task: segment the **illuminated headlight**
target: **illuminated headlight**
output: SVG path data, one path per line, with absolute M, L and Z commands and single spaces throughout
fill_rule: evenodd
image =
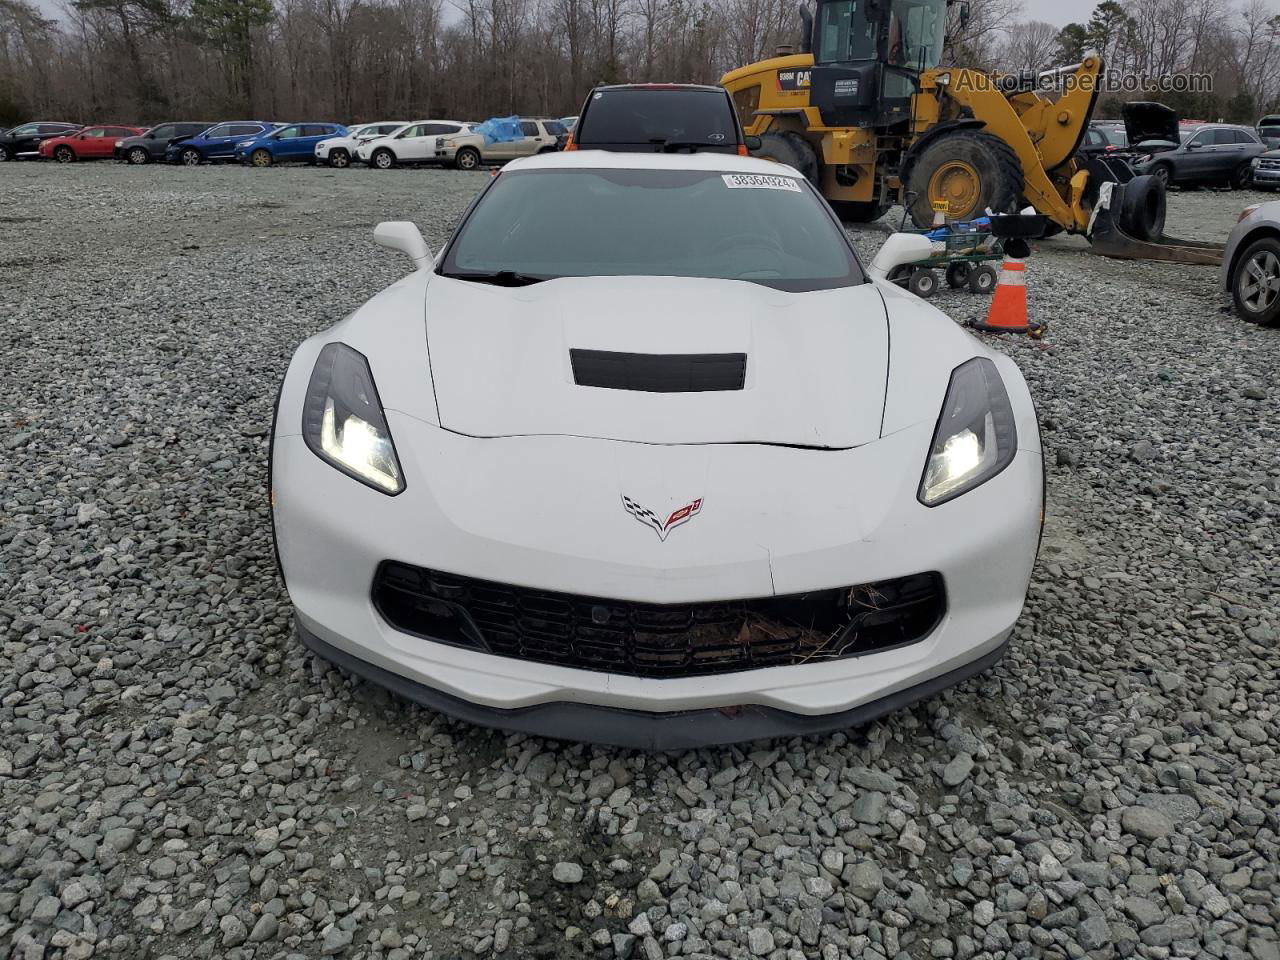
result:
M 986 358 L 975 358 L 956 368 L 952 374 L 917 497 L 926 506 L 937 506 L 977 487 L 1003 470 L 1014 458 L 1017 442 L 1013 411 L 1006 391 L 994 363 Z
M 386 494 L 395 495 L 404 490 L 403 475 L 366 357 L 344 344 L 331 342 L 321 350 L 309 382 L 303 413 L 303 434 L 306 444 L 319 457 L 353 478 Z

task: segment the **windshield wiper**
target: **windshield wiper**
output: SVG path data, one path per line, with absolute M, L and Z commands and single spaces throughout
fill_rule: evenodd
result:
M 456 279 L 489 284 L 506 287 L 519 287 L 542 282 L 549 278 L 539 277 L 508 270 L 501 270 L 489 272 L 454 272 L 444 273 L 440 275 Z
M 649 142 L 654 145 L 661 145 L 663 152 L 674 152 L 685 148 L 695 152 L 698 148 L 714 147 L 725 145 L 705 141 L 652 138 Z

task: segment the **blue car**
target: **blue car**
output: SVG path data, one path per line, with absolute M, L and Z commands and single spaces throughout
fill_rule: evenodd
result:
M 293 123 L 236 144 L 235 156 L 238 161 L 260 167 L 266 167 L 279 162 L 315 162 L 315 145 L 326 138 L 347 136 L 349 130 L 339 123 Z
M 175 141 L 166 148 L 165 158 L 168 162 L 186 165 L 195 165 L 208 161 L 221 161 L 234 159 L 236 145 L 248 138 L 258 137 L 275 129 L 275 124 L 263 121 L 228 121 L 216 124 L 196 136 Z

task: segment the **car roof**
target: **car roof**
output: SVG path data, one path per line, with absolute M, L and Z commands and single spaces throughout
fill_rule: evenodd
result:
M 594 91 L 611 90 L 693 90 L 725 93 L 724 88 L 717 85 L 711 85 L 680 83 L 634 83 L 630 84 L 611 84 L 599 85 L 593 88 Z
M 641 152 L 622 152 L 584 149 L 575 151 L 549 153 L 508 162 L 506 170 L 564 169 L 631 169 L 682 170 L 798 177 L 799 173 L 769 160 L 724 153 L 709 153 L 705 152 L 673 154 Z

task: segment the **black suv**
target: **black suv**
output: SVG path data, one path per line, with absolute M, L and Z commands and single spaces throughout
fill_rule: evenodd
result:
M 117 140 L 114 146 L 113 154 L 116 161 L 138 164 L 164 160 L 167 147 L 176 140 L 194 136 L 211 127 L 214 123 L 205 121 L 189 122 L 168 122 L 159 124 L 148 129 L 144 134 Z
M 587 96 L 567 149 L 598 149 L 627 152 L 653 152 L 702 151 L 747 155 L 750 147 L 758 147 L 758 137 L 746 138 L 728 92 L 723 87 L 679 84 L 628 84 L 598 86 Z
M 40 144 L 43 140 L 65 135 L 81 128 L 80 124 L 60 122 L 32 122 L 17 126 L 0 135 L 0 162 L 22 158 L 37 158 Z

